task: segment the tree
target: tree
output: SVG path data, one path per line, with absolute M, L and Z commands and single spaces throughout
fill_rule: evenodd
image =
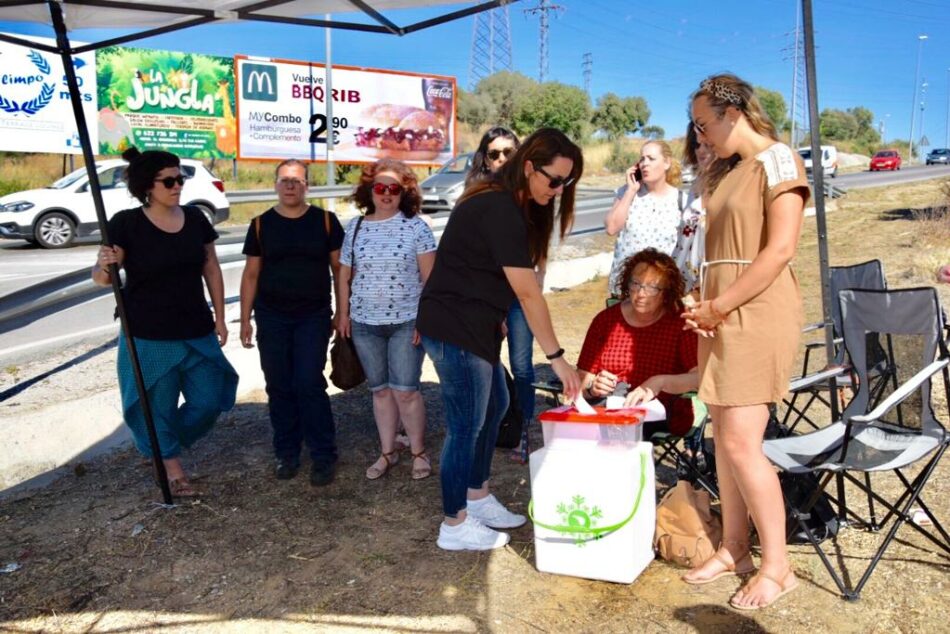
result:
M 606 94 L 599 98 L 591 121 L 595 128 L 603 131 L 611 141 L 629 134 L 635 133 L 646 124 L 650 116 L 650 111 L 645 100 L 641 97 L 630 97 L 622 98 L 611 92 Z
M 661 126 L 655 125 L 651 125 L 649 126 L 645 126 L 641 129 L 641 133 L 643 137 L 653 140 L 659 139 L 663 139 L 665 135 L 665 130 Z
M 465 91 L 458 88 L 458 102 L 457 117 L 459 121 L 470 125 L 474 130 L 489 124 L 494 124 L 497 120 L 496 107 L 491 98 L 486 94 Z
M 494 120 L 490 123 L 513 128 L 516 114 L 533 90 L 538 86 L 538 82 L 522 74 L 516 72 L 502 71 L 489 76 L 479 81 L 474 90 L 476 94 L 489 100 L 494 106 Z
M 535 86 L 531 92 L 521 103 L 514 115 L 514 129 L 518 134 L 526 135 L 542 127 L 555 127 L 579 142 L 586 137 L 591 116 L 590 99 L 582 89 L 557 82 L 546 82 Z
M 857 135 L 858 129 L 858 122 L 851 113 L 837 109 L 826 109 L 821 112 L 820 119 L 820 136 L 823 140 L 834 141 L 845 141 L 854 139 Z
M 822 111 L 820 118 L 820 135 L 823 141 L 847 143 L 853 151 L 869 153 L 875 150 L 880 142 L 880 135 L 873 125 L 874 117 L 873 112 L 866 108 L 859 106 L 845 110 L 829 109 Z
M 755 86 L 754 91 L 766 113 L 778 132 L 787 129 L 789 123 L 787 115 L 787 108 L 786 103 L 782 94 L 776 91 L 770 90 L 760 86 Z

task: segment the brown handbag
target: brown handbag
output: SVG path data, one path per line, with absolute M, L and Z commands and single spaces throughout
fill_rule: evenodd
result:
M 331 370 L 330 379 L 334 386 L 342 390 L 348 390 L 358 386 L 366 380 L 366 376 L 359 359 L 352 338 L 343 337 L 337 332 L 334 336 L 330 352 Z M 355 274 L 356 256 L 355 244 L 357 235 L 364 217 L 359 217 L 352 239 L 352 256 L 351 275 L 349 281 L 350 290 L 352 287 L 352 281 Z
M 654 546 L 661 558 L 688 568 L 699 566 L 712 557 L 720 545 L 722 534 L 720 520 L 711 513 L 709 493 L 704 490 L 695 490 L 689 482 L 680 480 L 675 487 L 664 496 L 658 505 L 656 532 L 654 538 Z

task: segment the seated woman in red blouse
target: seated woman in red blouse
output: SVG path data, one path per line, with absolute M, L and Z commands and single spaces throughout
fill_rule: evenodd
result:
M 692 426 L 693 416 L 691 400 L 675 396 L 698 388 L 697 355 L 697 335 L 691 330 L 684 330 L 683 309 L 684 281 L 675 262 L 670 256 L 651 248 L 638 252 L 626 260 L 622 268 L 620 289 L 622 301 L 600 312 L 590 324 L 578 362 L 578 370 L 586 398 L 595 402 L 613 394 L 626 395 L 626 405 L 631 406 L 658 398 L 667 410 L 667 422 L 645 426 L 644 439 L 661 429 L 683 436 Z

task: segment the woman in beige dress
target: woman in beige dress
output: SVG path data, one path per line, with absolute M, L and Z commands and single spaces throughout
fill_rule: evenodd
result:
M 731 74 L 709 76 L 692 97 L 691 116 L 700 141 L 709 145 L 717 157 L 706 173 L 705 194 L 707 217 L 706 257 L 701 276 L 701 301 L 685 314 L 687 321 L 702 335 L 699 347 L 700 399 L 707 404 L 712 415 L 724 529 L 722 545 L 714 557 L 685 574 L 684 581 L 700 585 L 720 578 L 755 571 L 749 548 L 749 516 L 755 525 L 761 546 L 761 568 L 729 601 L 737 609 L 760 609 L 794 589 L 798 583 L 787 559 L 783 497 L 775 471 L 761 451 L 769 404 L 779 401 L 787 390 L 790 370 L 797 351 L 803 319 L 799 286 L 790 265 L 796 250 L 809 191 L 804 168 L 797 154 L 777 140 L 777 134 L 748 83 Z

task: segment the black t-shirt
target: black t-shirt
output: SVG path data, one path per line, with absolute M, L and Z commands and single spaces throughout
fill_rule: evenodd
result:
M 206 260 L 206 245 L 215 241 L 218 235 L 203 213 L 195 207 L 183 207 L 185 221 L 181 230 L 171 234 L 156 227 L 140 207 L 119 212 L 112 217 L 108 225 L 109 236 L 115 246 L 121 247 L 125 252 L 123 267 L 126 273 L 123 291 L 130 333 L 135 337 L 157 340 L 181 340 L 206 336 L 214 330 L 214 319 L 205 297 L 202 273 Z
M 522 212 L 510 192 L 485 192 L 463 201 L 453 210 L 438 247 L 434 268 L 422 292 L 416 326 L 421 334 L 453 344 L 495 364 L 499 359 L 502 337 L 500 327 L 515 296 L 501 267 L 533 268 L 528 249 L 526 224 Z
M 301 315 L 330 307 L 331 298 L 330 253 L 341 249 L 344 232 L 336 215 L 311 205 L 300 218 L 286 218 L 272 208 L 260 216 L 260 241 L 253 221 L 250 225 L 243 248 L 244 255 L 263 257 L 255 303 L 260 303 L 270 309 L 291 315 Z M 326 231 L 325 214 L 329 214 L 331 232 Z

